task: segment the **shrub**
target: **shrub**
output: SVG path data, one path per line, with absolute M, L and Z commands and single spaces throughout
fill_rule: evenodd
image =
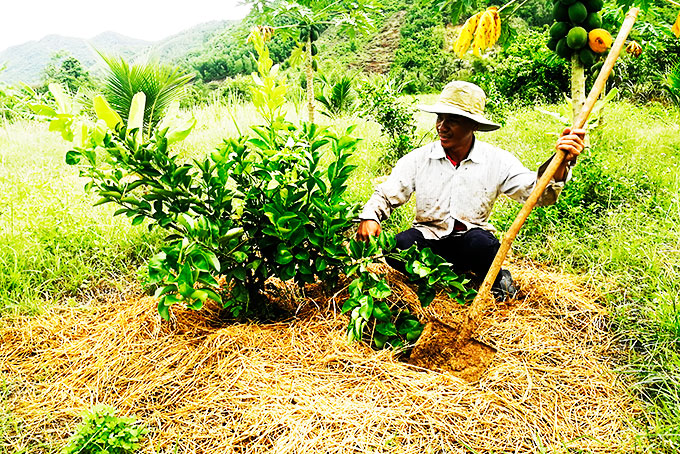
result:
M 416 128 L 413 109 L 402 102 L 398 99 L 402 88 L 392 79 L 382 76 L 378 76 L 364 82 L 359 89 L 359 96 L 362 107 L 362 115 L 376 121 L 381 127 L 381 131 L 389 137 L 386 151 L 382 158 L 387 167 L 413 149 L 415 141 L 415 132 Z
M 391 257 L 404 262 L 404 271 L 409 281 L 417 287 L 417 296 L 420 304 L 424 307 L 430 304 L 434 299 L 438 290 L 445 290 L 452 299 L 460 304 L 466 304 L 472 301 L 477 292 L 464 286 L 470 281 L 455 273 L 450 264 L 427 248 L 419 251 L 415 245 L 407 250 L 396 250 L 395 235 L 384 231 L 378 238 L 373 237 L 367 242 L 352 241 L 349 247 L 351 263 L 347 268 L 347 276 L 358 275 L 348 286 L 349 296 L 342 308 L 342 312 L 350 315 L 347 333 L 349 342 L 364 338 L 364 330 L 368 327 L 370 340 L 376 348 L 391 347 L 401 349 L 405 349 L 420 336 L 424 327 L 406 306 L 395 303 L 390 304 L 387 299 L 392 292 L 384 277 L 372 271 L 368 265 L 383 257 Z
M 149 431 L 136 422 L 134 418 L 116 416 L 116 408 L 105 405 L 96 405 L 89 411 L 85 412 L 75 434 L 69 440 L 67 445 L 63 450 L 63 454 L 99 454 L 103 453 L 114 454 L 126 454 L 135 452 L 143 438 Z
M 509 46 L 488 60 L 478 60 L 475 65 L 476 69 L 472 76 L 471 81 L 479 85 L 489 94 L 498 94 L 490 97 L 489 111 L 502 110 L 493 104 L 499 96 L 519 105 L 528 105 L 540 102 L 558 102 L 562 100 L 562 93 L 569 93 L 569 64 L 564 60 L 556 57 L 546 46 L 548 39 L 547 30 L 541 33 L 531 30 L 526 30 L 523 35 L 516 37 Z

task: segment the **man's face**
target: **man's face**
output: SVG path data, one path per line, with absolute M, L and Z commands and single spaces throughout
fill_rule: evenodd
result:
M 457 144 L 464 143 L 470 139 L 477 127 L 477 123 L 474 121 L 462 116 L 451 114 L 441 113 L 437 115 L 436 128 L 441 141 L 442 147 L 446 149 L 454 147 Z

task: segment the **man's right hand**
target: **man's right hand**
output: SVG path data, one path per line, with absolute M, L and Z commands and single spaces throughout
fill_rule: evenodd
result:
M 358 230 L 356 235 L 356 239 L 362 241 L 368 241 L 371 236 L 378 236 L 381 232 L 381 225 L 377 222 L 373 220 L 363 220 L 359 225 Z

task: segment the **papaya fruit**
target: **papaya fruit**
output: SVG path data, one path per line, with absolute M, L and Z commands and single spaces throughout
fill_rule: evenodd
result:
M 572 49 L 568 46 L 566 37 L 559 40 L 556 46 L 555 53 L 559 56 L 566 59 L 569 59 L 571 55 L 572 51 Z
M 558 0 L 565 5 L 570 5 L 574 3 L 575 3 L 576 0 Z
M 589 13 L 582 25 L 585 29 L 589 31 L 598 28 L 602 27 L 602 21 L 601 17 L 599 13 L 595 12 L 596 13 Z
M 301 42 L 305 42 L 307 41 L 309 37 L 310 31 L 307 27 L 302 27 L 300 28 L 299 37 L 299 41 Z
M 568 15 L 570 20 L 575 24 L 579 24 L 583 22 L 587 18 L 588 12 L 585 5 L 579 1 L 569 6 L 568 11 Z
M 579 59 L 584 67 L 589 67 L 593 65 L 597 60 L 600 57 L 587 47 L 585 47 L 579 51 Z
M 566 38 L 567 40 L 567 45 L 572 49 L 578 50 L 584 47 L 588 42 L 588 32 L 582 27 L 577 27 L 572 28 L 568 33 Z
M 556 49 L 557 44 L 559 40 L 557 39 L 553 39 L 551 38 L 547 43 L 547 47 L 552 51 L 554 52 Z
M 601 61 L 596 63 L 591 67 L 592 77 L 598 77 L 601 70 L 603 66 L 603 62 Z M 611 79 L 614 75 L 615 77 L 615 71 L 613 67 L 609 75 L 608 79 Z
M 601 54 L 607 51 L 611 47 L 613 39 L 610 34 L 606 30 L 599 28 L 591 30 L 588 34 L 588 44 L 591 50 L 592 50 L 596 53 Z
M 555 22 L 551 27 L 549 32 L 552 39 L 558 40 L 566 36 L 570 29 L 570 25 L 566 22 Z
M 568 6 L 561 3 L 561 2 L 557 1 L 553 8 L 553 18 L 558 22 L 565 22 L 569 20 L 569 13 L 568 15 L 569 8 Z
M 317 44 L 312 43 L 311 46 L 311 52 L 312 56 L 314 56 L 318 54 L 318 49 L 316 45 Z
M 583 2 L 589 12 L 596 12 L 600 11 L 603 7 L 604 5 L 604 1 L 602 0 L 583 0 Z

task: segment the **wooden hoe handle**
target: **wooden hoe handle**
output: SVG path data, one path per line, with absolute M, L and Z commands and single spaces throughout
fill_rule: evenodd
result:
M 488 295 L 504 261 L 513 241 L 533 208 L 565 158 L 565 152 L 558 149 L 546 170 L 538 180 L 534 188 L 517 217 L 507 232 L 491 266 L 468 312 L 468 324 L 471 330 L 475 330 L 481 315 L 484 301 Z M 639 8 L 633 7 L 627 14 L 615 41 L 589 94 L 581 111 L 575 120 L 572 129 L 583 128 L 596 102 L 604 88 L 605 84 L 629 34 L 639 12 Z

